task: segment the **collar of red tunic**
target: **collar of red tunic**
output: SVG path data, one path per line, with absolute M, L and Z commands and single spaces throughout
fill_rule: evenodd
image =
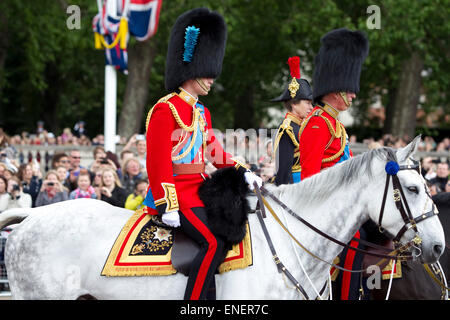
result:
M 337 119 L 338 115 L 339 115 L 339 111 L 334 108 L 333 107 L 326 103 L 322 104 L 324 105 L 319 105 L 325 112 L 335 119 Z
M 194 107 L 198 100 L 198 98 L 196 98 L 187 91 L 184 89 L 180 87 L 180 91 L 177 95 L 184 101 L 193 107 Z

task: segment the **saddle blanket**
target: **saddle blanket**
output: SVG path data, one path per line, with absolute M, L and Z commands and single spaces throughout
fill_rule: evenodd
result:
M 169 275 L 176 273 L 177 271 L 172 264 L 171 257 L 173 242 L 173 230 L 168 228 L 161 227 L 155 219 L 156 217 L 147 213 L 145 207 L 134 212 L 120 232 L 109 254 L 102 271 L 100 275 L 107 276 L 146 276 Z M 250 231 L 248 221 L 246 226 L 247 230 L 246 235 L 240 243 L 233 246 L 228 252 L 224 261 L 219 267 L 219 273 L 247 267 L 252 265 L 252 249 Z

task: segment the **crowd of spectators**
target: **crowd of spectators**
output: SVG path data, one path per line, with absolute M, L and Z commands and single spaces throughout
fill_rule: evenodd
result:
M 449 156 L 444 161 L 440 159 L 427 156 L 420 159 L 421 165 L 421 172 L 426 182 L 432 196 L 442 192 L 450 192 L 449 167 Z M 406 146 L 410 139 L 407 137 L 400 138 L 387 134 L 378 140 L 372 139 L 368 139 L 363 142 L 367 144 L 369 149 L 378 148 L 384 146 L 398 148 Z M 444 138 L 441 142 L 437 143 L 431 136 L 425 136 L 421 141 L 417 149 L 418 151 L 427 152 L 435 151 L 438 152 L 446 152 L 450 154 L 450 138 Z
M 103 149 L 104 137 L 100 134 L 90 140 L 86 135 L 85 123 L 81 121 L 73 129 L 65 128 L 60 136 L 56 136 L 52 133 L 45 130 L 42 122 L 39 123 L 35 134 L 25 134 L 8 136 L 0 127 L 0 212 L 10 208 L 21 207 L 36 207 L 70 199 L 89 198 L 102 200 L 113 205 L 135 210 L 141 207 L 146 195 L 148 184 L 146 165 L 146 137 L 137 133 L 128 140 L 123 138 L 118 142 L 122 147 L 119 155 Z M 268 137 L 260 138 L 257 134 L 255 139 L 247 137 L 244 132 L 236 131 L 230 149 L 229 140 L 219 133 L 215 135 L 225 148 L 266 182 L 272 178 L 276 171 L 272 140 Z M 442 192 L 450 192 L 449 171 L 449 163 L 436 158 L 424 157 L 421 161 L 423 174 L 433 195 Z M 64 151 L 49 152 L 45 159 L 48 163 L 44 171 L 38 162 L 19 154 L 17 150 L 25 145 L 43 145 L 45 150 L 51 150 L 51 146 L 65 146 Z M 389 135 L 385 135 L 379 139 L 367 139 L 362 141 L 369 149 L 387 146 L 396 148 L 404 147 L 409 141 L 408 137 L 396 138 Z M 450 152 L 450 139 L 446 138 L 437 143 L 432 137 L 424 136 L 418 151 L 441 151 Z M 92 161 L 85 167 L 81 165 L 82 157 L 79 146 L 92 146 Z M 216 169 L 207 161 L 206 172 L 210 174 Z M 350 136 L 350 143 L 357 143 L 356 136 Z M 260 150 L 256 154 L 250 150 Z
M 405 147 L 412 139 L 408 136 L 402 137 L 395 137 L 389 134 L 384 134 L 380 139 L 376 139 L 372 138 L 363 140 L 363 143 L 367 145 L 371 149 L 381 147 L 383 146 L 397 148 Z M 440 152 L 450 152 L 450 138 L 446 137 L 441 142 L 436 142 L 434 138 L 430 136 L 424 136 L 419 145 L 418 151 L 429 152 L 433 151 Z M 356 136 L 350 136 L 350 142 L 356 142 Z
M 42 123 L 39 121 L 35 136 L 26 134 L 9 136 L 0 128 L 0 212 L 11 208 L 24 207 L 37 207 L 67 200 L 83 198 L 99 199 L 114 205 L 135 210 L 141 207 L 147 191 L 148 185 L 147 173 L 145 168 L 146 152 L 146 141 L 139 135 L 133 135 L 129 141 L 123 140 L 123 148 L 118 157 L 115 153 L 105 151 L 103 145 L 103 137 L 99 135 L 96 141 L 88 139 L 85 135 L 84 123 L 77 123 L 77 130 L 72 131 L 68 128 L 64 129 L 62 135 L 57 137 L 43 129 Z M 18 155 L 18 149 L 27 145 L 42 145 L 48 152 L 53 144 L 67 146 L 66 151 L 57 151 L 49 153 L 48 159 L 42 160 L 48 162 L 48 168 L 42 170 L 41 161 Z M 79 145 L 92 146 L 92 161 L 86 166 L 81 165 L 82 161 L 82 155 Z

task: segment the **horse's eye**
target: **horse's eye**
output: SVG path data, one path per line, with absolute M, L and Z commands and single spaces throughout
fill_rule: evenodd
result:
M 407 188 L 409 192 L 418 194 L 418 192 L 419 192 L 417 187 L 415 186 L 409 186 L 411 187 L 407 187 Z

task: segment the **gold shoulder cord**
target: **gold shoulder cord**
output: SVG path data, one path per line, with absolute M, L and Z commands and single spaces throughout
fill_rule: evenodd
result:
M 177 93 L 171 93 L 162 98 L 152 107 L 147 116 L 146 123 L 146 132 L 148 129 L 148 127 L 153 110 L 156 104 L 161 103 L 167 103 L 178 125 L 184 130 L 188 132 L 193 132 L 193 136 L 190 144 L 186 150 L 181 154 L 175 157 L 172 157 L 172 160 L 176 161 L 186 156 L 192 149 L 196 139 L 197 135 L 197 129 L 200 121 L 201 129 L 203 137 L 203 148 L 207 147 L 206 146 L 206 142 L 205 123 L 201 118 L 200 109 L 193 107 L 193 118 L 191 125 L 187 126 L 181 119 L 174 105 L 168 100 L 173 97 Z
M 330 157 L 322 159 L 322 163 L 332 162 L 340 156 L 341 156 L 344 151 L 346 143 L 345 142 L 346 137 L 346 133 L 345 129 L 341 123 L 336 119 L 336 130 L 333 128 L 331 123 L 326 117 L 322 116 L 323 110 L 318 110 L 311 115 L 311 116 L 304 120 L 300 128 L 299 133 L 299 140 L 302 133 L 312 116 L 318 116 L 322 118 L 326 123 L 329 129 L 330 133 L 332 137 L 325 148 L 325 151 L 331 145 L 332 141 L 336 138 L 341 138 L 341 147 L 339 151 L 334 155 Z
M 328 120 L 327 124 L 330 130 L 332 137 L 327 145 L 328 146 L 324 149 L 326 150 L 335 138 L 340 138 L 341 140 L 341 147 L 339 151 L 334 155 L 330 157 L 322 159 L 322 163 L 332 162 L 336 159 L 341 156 L 344 151 L 346 143 L 345 138 L 346 140 L 346 133 L 345 129 L 342 124 L 338 121 L 336 121 L 336 133 L 333 129 L 329 120 L 324 118 L 327 122 Z M 339 132 L 340 136 L 336 136 Z
M 296 149 L 297 148 L 299 147 L 299 143 L 298 143 L 292 128 L 290 124 L 291 120 L 287 118 L 283 121 L 283 122 L 279 128 L 277 136 L 275 141 L 273 150 L 274 154 L 276 153 L 279 143 L 283 134 L 286 132 L 290 138 Z
M 175 95 L 175 93 L 171 93 L 167 95 L 158 100 L 158 102 L 154 105 L 153 106 L 150 110 L 147 115 L 146 122 L 146 131 L 148 130 L 148 126 L 151 118 L 152 113 L 156 104 L 161 103 L 167 103 L 169 99 Z
M 291 125 L 290 126 L 291 119 L 287 118 L 283 121 L 283 122 L 279 129 L 277 137 L 275 141 L 273 152 L 275 154 L 276 154 L 279 143 L 283 134 L 286 132 L 290 138 L 295 148 L 293 157 L 294 159 L 296 158 L 295 164 L 293 164 L 292 168 L 292 172 L 300 172 L 301 170 L 300 162 L 299 143 L 296 138 Z M 300 121 L 299 125 L 303 124 Z
M 316 111 L 304 120 L 301 124 L 300 129 L 299 127 L 299 132 L 298 137 L 299 135 L 299 141 L 301 136 L 301 135 L 305 128 L 311 118 L 311 117 L 320 115 L 323 111 L 321 110 L 316 110 Z
M 177 93 L 171 93 L 162 98 L 152 107 L 147 116 L 146 123 L 146 130 L 148 130 L 148 127 L 149 123 L 154 107 L 159 103 L 164 103 L 168 104 L 177 123 L 180 127 L 188 132 L 192 132 L 193 131 L 195 126 L 198 119 L 197 114 L 198 116 L 200 112 L 197 108 L 193 108 L 193 120 L 190 126 L 185 125 L 181 119 L 174 105 L 169 101 L 168 100 L 173 97 Z

